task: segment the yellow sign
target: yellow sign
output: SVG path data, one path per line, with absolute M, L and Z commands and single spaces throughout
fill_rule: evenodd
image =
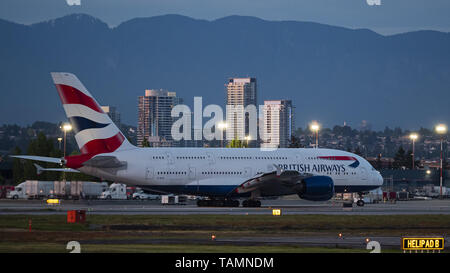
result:
M 58 199 L 47 199 L 47 204 L 60 204 L 60 200 Z
M 402 249 L 405 250 L 443 250 L 444 248 L 444 238 L 442 237 L 428 238 L 411 238 L 406 237 L 402 238 Z
M 272 212 L 273 215 L 276 216 L 281 216 L 281 209 L 273 209 Z

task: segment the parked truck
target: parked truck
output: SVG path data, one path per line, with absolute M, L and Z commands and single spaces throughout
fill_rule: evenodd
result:
M 437 198 L 439 197 L 441 193 L 441 189 L 440 186 L 436 186 L 432 184 L 427 185 L 423 186 L 423 191 L 425 192 L 425 196 L 433 198 Z M 444 197 L 448 195 L 448 191 L 446 187 L 442 187 L 442 194 Z
M 48 198 L 71 199 L 96 199 L 108 187 L 106 182 L 98 183 L 99 182 L 77 181 L 48 181 L 28 180 L 21 183 L 8 193 L 7 198 L 14 199 L 39 199 Z
M 104 199 L 109 200 L 113 199 L 118 200 L 123 200 L 127 199 L 126 184 L 112 183 L 107 190 L 106 190 L 100 195 L 100 199 Z

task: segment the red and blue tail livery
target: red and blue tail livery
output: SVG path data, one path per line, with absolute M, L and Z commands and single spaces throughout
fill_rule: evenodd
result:
M 133 147 L 126 139 L 109 117 L 102 109 L 95 99 L 77 77 L 71 73 L 57 72 L 51 74 L 62 103 L 66 114 L 75 132 L 75 139 L 82 154 L 92 156 L 103 153 L 108 153 Z

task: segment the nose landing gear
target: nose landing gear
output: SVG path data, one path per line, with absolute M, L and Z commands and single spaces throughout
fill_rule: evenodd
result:
M 365 203 L 363 199 L 363 193 L 359 192 L 358 194 L 359 198 L 357 202 L 356 201 L 357 206 L 360 206 L 361 207 L 365 205 Z
M 357 206 L 361 206 L 360 207 L 364 206 L 365 202 L 361 199 L 356 202 Z

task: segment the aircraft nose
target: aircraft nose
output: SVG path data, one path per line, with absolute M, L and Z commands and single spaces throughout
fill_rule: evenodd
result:
M 382 186 L 383 182 L 383 178 L 379 172 L 377 170 L 375 177 L 375 182 L 377 185 Z

